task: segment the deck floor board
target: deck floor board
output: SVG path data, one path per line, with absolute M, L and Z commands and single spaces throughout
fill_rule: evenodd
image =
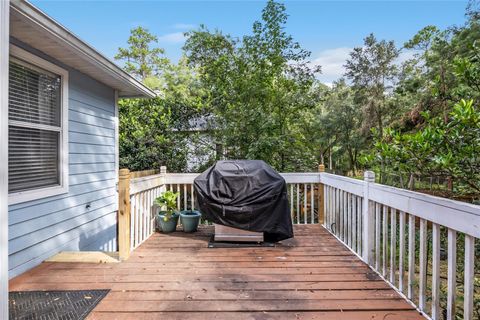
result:
M 128 261 L 115 264 L 47 262 L 10 281 L 10 290 L 65 290 L 110 289 L 112 290 L 93 311 L 89 319 L 242 319 L 424 319 L 416 310 L 356 256 L 319 225 L 295 225 L 295 238 L 283 242 L 275 248 L 267 247 L 238 248 L 232 249 L 218 248 L 210 249 L 206 246 L 213 228 L 205 227 L 195 234 L 186 234 L 179 232 L 171 234 L 155 234 L 132 253 Z

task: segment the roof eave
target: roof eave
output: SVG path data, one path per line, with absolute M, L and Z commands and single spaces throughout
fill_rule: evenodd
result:
M 116 88 L 119 92 L 119 97 L 128 98 L 132 97 L 139 98 L 152 98 L 156 96 L 155 92 L 150 89 L 137 80 L 92 47 L 80 39 L 62 25 L 55 21 L 33 5 L 26 1 L 20 0 L 11 0 L 11 8 L 28 19 L 44 31 L 55 38 L 63 44 L 67 46 L 77 54 L 82 56 L 88 62 L 126 85 L 130 90 L 123 90 L 120 88 Z

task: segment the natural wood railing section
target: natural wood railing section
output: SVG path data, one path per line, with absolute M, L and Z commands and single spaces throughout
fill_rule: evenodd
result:
M 464 319 L 473 319 L 475 239 L 480 237 L 480 207 L 473 205 L 374 183 L 374 173 L 366 171 L 364 181 L 325 173 L 322 165 L 316 173 L 281 173 L 287 184 L 288 194 L 293 223 L 298 224 L 320 223 L 382 276 L 389 284 L 413 303 L 420 311 L 434 319 L 443 319 L 443 312 L 447 319 L 453 319 L 461 311 Z M 119 189 L 120 194 L 119 235 L 120 256 L 125 257 L 130 252 L 151 236 L 155 230 L 154 216 L 155 212 L 154 200 L 162 191 L 171 190 L 180 193 L 177 204 L 177 210 L 195 209 L 195 197 L 193 182 L 198 173 L 167 173 L 163 166 L 159 174 L 133 179 L 127 178 L 127 172 L 121 170 Z M 460 271 L 457 262 L 457 249 L 459 245 L 463 253 L 464 267 Z M 441 246 L 441 239 L 447 240 L 446 263 L 441 261 L 441 253 L 445 251 Z M 448 288 L 446 301 L 442 301 L 441 280 L 446 279 L 444 286 Z M 463 300 L 463 311 L 455 310 Z M 457 298 L 457 292 L 463 292 L 463 299 Z M 464 278 L 458 281 L 457 272 Z M 440 275 L 446 269 L 447 275 Z

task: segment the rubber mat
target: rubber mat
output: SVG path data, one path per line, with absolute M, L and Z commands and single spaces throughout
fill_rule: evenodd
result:
M 19 320 L 52 319 L 67 319 L 72 320 L 85 319 L 88 315 L 95 307 L 107 294 L 111 290 L 83 290 L 81 291 L 22 291 L 9 293 L 9 319 Z

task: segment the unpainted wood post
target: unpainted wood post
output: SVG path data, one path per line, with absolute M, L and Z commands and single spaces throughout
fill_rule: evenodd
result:
M 125 260 L 129 258 L 130 252 L 130 185 L 130 171 L 127 169 L 121 169 L 119 172 L 119 198 L 118 221 L 118 234 L 119 256 L 120 260 Z
M 368 265 L 373 265 L 374 261 L 374 238 L 375 230 L 374 211 L 375 203 L 369 199 L 369 195 L 370 183 L 375 183 L 375 173 L 371 171 L 364 171 L 364 178 L 363 203 L 362 211 L 363 221 L 363 239 L 362 258 Z
M 318 188 L 318 222 L 323 225 L 325 222 L 325 200 L 324 189 L 324 185 L 323 183 L 319 183 Z M 321 173 L 325 172 L 325 168 L 324 164 L 320 164 L 318 167 L 318 171 Z

